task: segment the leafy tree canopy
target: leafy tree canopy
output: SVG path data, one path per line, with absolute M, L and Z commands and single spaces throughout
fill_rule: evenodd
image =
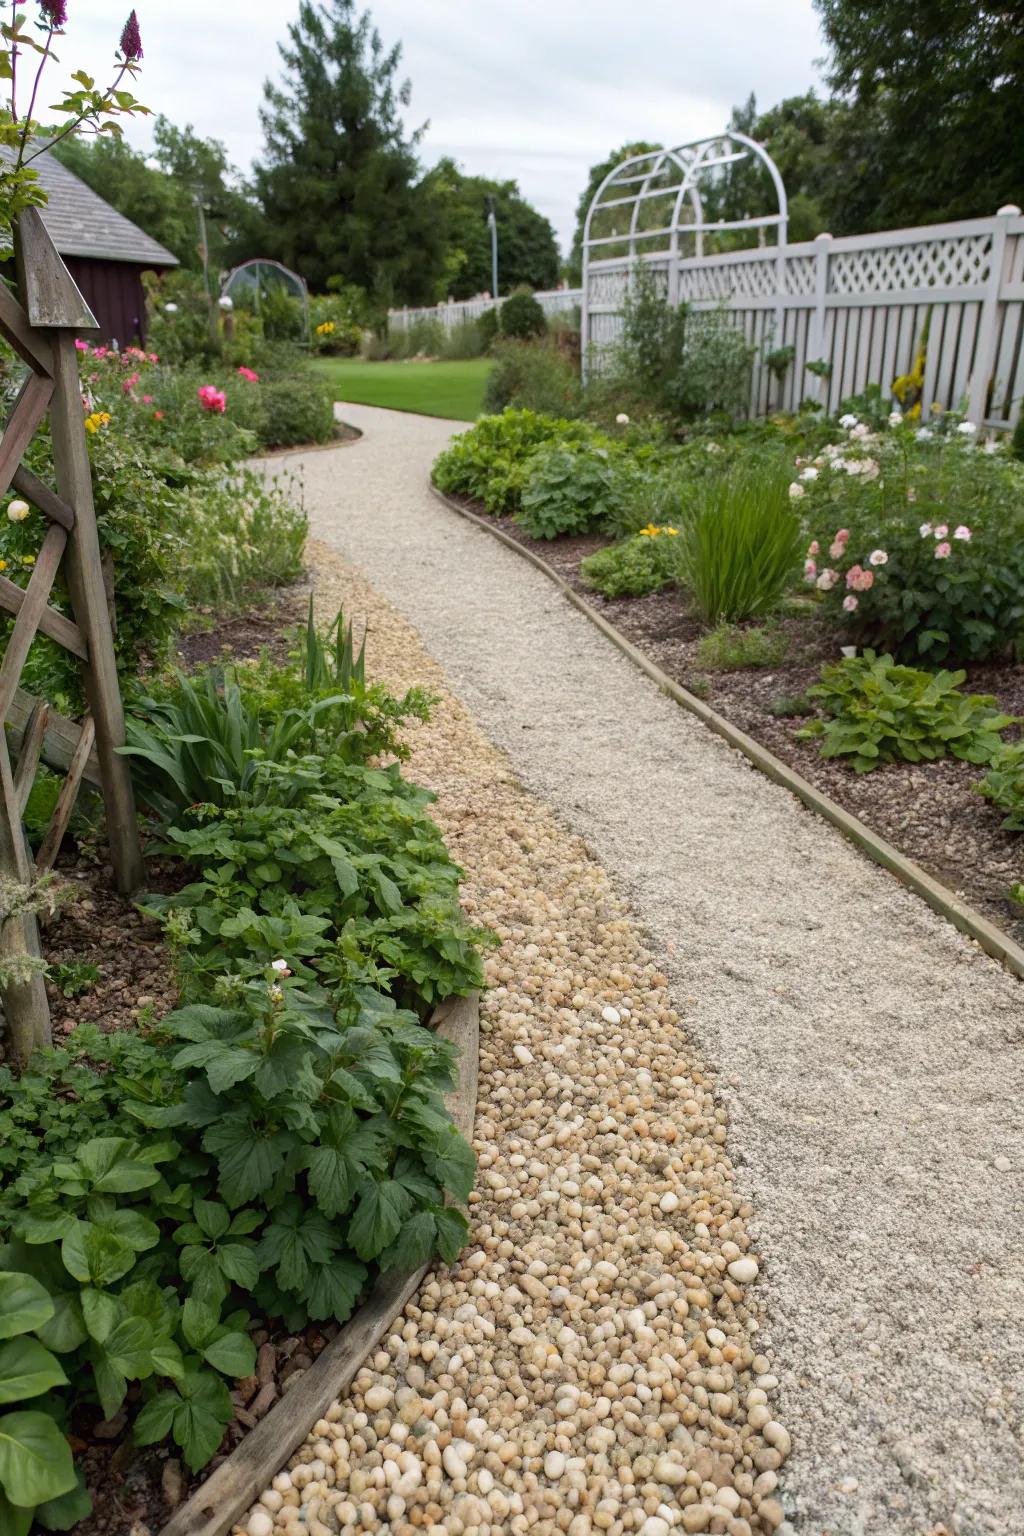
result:
M 420 193 L 434 203 L 442 221 L 446 251 L 437 297 L 465 299 L 491 289 L 492 276 L 490 231 L 487 222 L 488 207 L 493 198 L 499 245 L 499 289 L 505 295 L 522 284 L 538 290 L 557 285 L 560 261 L 556 237 L 550 222 L 526 201 L 515 181 L 498 181 L 464 174 L 453 160 L 445 158 L 427 173 L 420 185 Z

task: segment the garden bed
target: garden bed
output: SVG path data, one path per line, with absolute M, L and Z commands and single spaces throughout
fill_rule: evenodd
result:
M 811 614 L 783 618 L 779 625 L 787 641 L 787 660 L 769 667 L 718 670 L 697 658 L 702 626 L 686 611 L 680 591 L 671 589 L 638 597 L 608 599 L 588 586 L 579 573 L 584 558 L 614 541 L 596 534 L 544 540 L 529 537 L 513 519 L 494 517 L 466 498 L 453 499 L 542 559 L 671 678 L 706 700 L 712 707 L 969 902 L 1017 942 L 1024 943 L 1024 912 L 1008 895 L 1010 886 L 1023 877 L 1019 835 L 1001 829 L 1002 813 L 974 790 L 981 773 L 976 765 L 950 758 L 930 763 L 890 763 L 862 776 L 840 761 L 821 758 L 816 742 L 796 739 L 804 720 L 775 717 L 769 707 L 775 699 L 798 696 L 819 679 L 822 663 L 837 660 L 836 642 Z M 994 695 L 1005 713 L 1024 716 L 1024 666 L 980 664 L 967 667 L 966 689 Z

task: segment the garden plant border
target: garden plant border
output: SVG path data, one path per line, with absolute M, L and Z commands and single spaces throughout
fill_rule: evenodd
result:
M 445 507 L 489 534 L 539 569 L 600 632 L 664 692 L 745 757 L 762 773 L 794 794 L 803 804 L 831 823 L 863 851 L 1017 977 L 1024 978 L 1024 948 L 916 863 L 760 744 L 666 674 L 587 601 L 560 574 L 539 555 L 467 507 L 459 504 L 430 483 L 430 491 Z
M 333 1402 L 347 1390 L 360 1367 L 433 1266 L 434 1260 L 412 1272 L 394 1272 L 382 1277 L 362 1306 L 315 1361 L 292 1391 L 283 1396 L 261 1421 L 162 1527 L 159 1536 L 223 1536 L 269 1483 Z M 435 1010 L 431 1023 L 437 1034 L 459 1047 L 459 1072 L 457 1085 L 445 1099 L 459 1132 L 471 1141 L 474 1126 L 479 1068 L 479 991 L 469 995 L 447 1000 Z

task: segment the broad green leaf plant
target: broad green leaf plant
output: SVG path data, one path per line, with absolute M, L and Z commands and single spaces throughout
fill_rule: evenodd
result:
M 47 110 L 62 121 L 56 131 L 44 133 L 42 123 L 35 117 L 46 64 L 59 61 L 53 45 L 65 35 L 67 0 L 38 0 L 38 14 L 30 21 L 27 13 L 12 5 L 9 17 L 0 22 L 0 79 L 9 83 L 9 97 L 0 110 L 0 142 L 10 153 L 0 159 L 0 251 L 11 248 L 13 223 L 23 209 L 45 205 L 46 195 L 33 164 L 50 144 L 80 132 L 121 134 L 120 118 L 149 112 L 122 83 L 137 76 L 144 53 L 135 10 L 131 12 L 121 34 L 114 61 L 115 75 L 109 87 L 99 87 L 94 78 L 82 69 L 71 74 L 72 83 Z

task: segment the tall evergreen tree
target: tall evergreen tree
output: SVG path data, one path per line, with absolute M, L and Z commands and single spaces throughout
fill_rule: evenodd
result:
M 263 251 L 301 272 L 313 289 L 324 289 L 330 277 L 363 286 L 379 304 L 431 300 L 442 264 L 441 236 L 428 199 L 417 192 L 417 147 L 423 128 L 407 135 L 399 111 L 410 102 L 410 82 L 399 79 L 400 44 L 386 49 L 368 11 L 359 14 L 353 0 L 300 0 L 298 20 L 288 26 L 288 41 L 278 46 L 284 67 L 282 83 L 266 82 L 261 119 L 265 140 L 264 155 L 254 168 L 254 186 L 264 216 Z

